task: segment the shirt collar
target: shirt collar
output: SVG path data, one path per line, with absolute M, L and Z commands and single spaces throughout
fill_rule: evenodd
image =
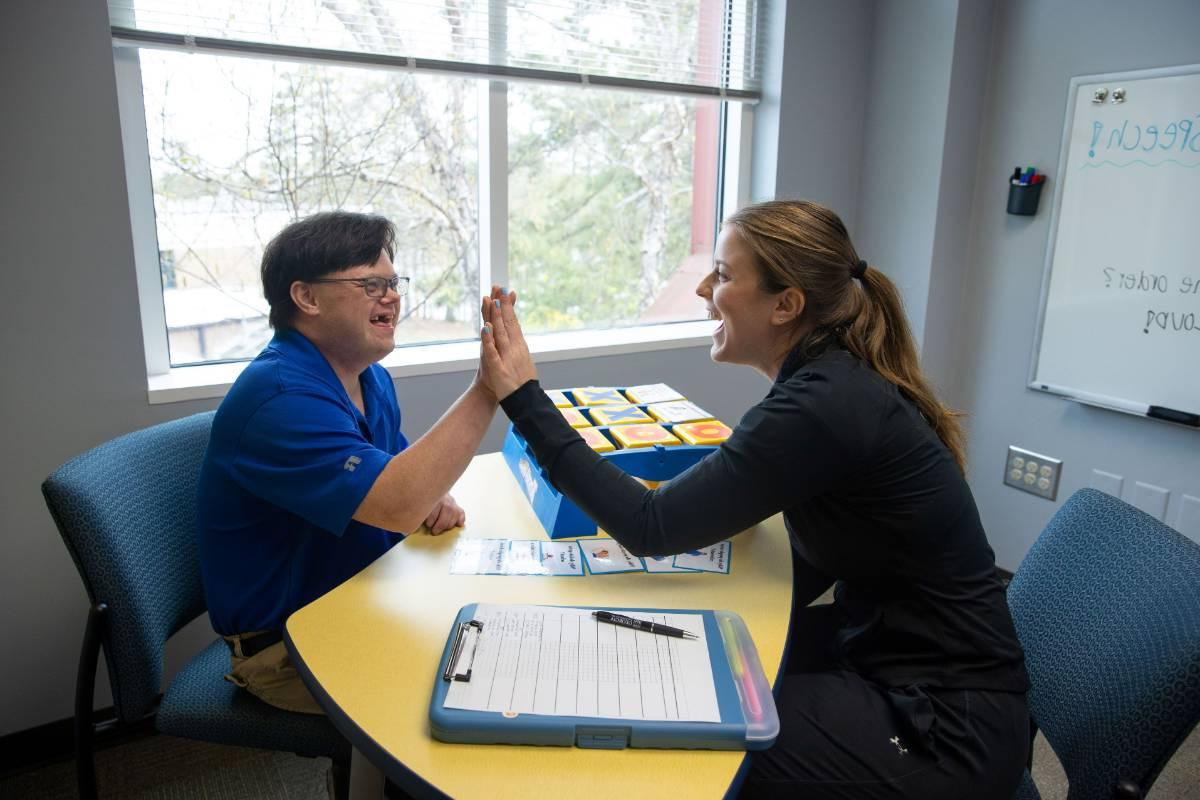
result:
M 793 348 L 784 359 L 775 381 L 777 383 L 783 382 L 791 378 L 801 367 L 827 355 L 834 355 L 848 352 L 837 340 L 830 337 L 823 337 L 816 342 L 808 341 L 802 341 Z
M 283 329 L 277 331 L 268 346 L 268 350 L 272 350 L 317 377 L 339 393 L 350 408 L 354 407 L 341 382 L 327 360 L 317 347 L 301 333 L 293 329 Z M 379 393 L 378 381 L 369 366 L 359 377 L 365 394 L 375 395 Z

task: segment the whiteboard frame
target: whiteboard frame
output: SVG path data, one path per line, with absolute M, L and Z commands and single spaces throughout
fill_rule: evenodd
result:
M 1037 381 L 1037 371 L 1051 282 L 1059 219 L 1071 139 L 1071 135 L 1080 85 L 1092 83 L 1148 79 L 1184 75 L 1200 74 L 1200 63 L 1168 67 L 1077 76 L 1070 79 L 1058 164 L 1056 171 L 1056 180 L 1040 294 L 1036 329 L 1027 384 L 1028 389 L 1048 393 L 1084 404 L 1168 422 L 1157 417 L 1146 417 L 1150 405 L 1130 401 L 1126 399 L 1096 395 L 1082 391 Z M 1197 429 L 1190 425 L 1180 425 L 1193 430 Z

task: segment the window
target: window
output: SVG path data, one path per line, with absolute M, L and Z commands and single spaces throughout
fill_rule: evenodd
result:
M 383 214 L 397 226 L 396 269 L 411 278 L 410 292 L 402 300 L 398 345 L 469 338 L 476 329 L 478 275 L 476 80 L 350 67 L 147 50 L 140 59 L 158 247 L 171 255 L 169 283 L 167 260 L 161 257 L 165 316 L 171 366 L 254 357 L 271 337 L 259 276 L 260 258 L 267 242 L 291 220 L 334 207 Z
M 521 84 L 510 87 L 508 122 L 509 271 L 513 285 L 522 288 L 522 325 L 529 333 L 697 319 L 702 309 L 692 289 L 711 267 L 716 211 L 717 101 L 612 91 Z
M 479 293 L 494 282 L 518 288 L 524 323 L 530 333 L 652 325 L 698 319 L 704 310 L 692 290 L 709 267 L 717 220 L 738 174 L 743 102 L 754 101 L 756 3 L 704 0 L 695 3 L 574 0 L 422 3 L 310 0 L 274 2 L 110 0 L 150 373 L 182 366 L 253 358 L 271 337 L 257 271 L 263 247 L 286 223 L 317 211 L 338 208 L 384 214 L 398 226 L 396 270 L 412 279 L 396 334 L 398 347 L 475 338 Z

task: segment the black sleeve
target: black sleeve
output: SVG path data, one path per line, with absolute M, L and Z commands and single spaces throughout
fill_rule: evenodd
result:
M 775 390 L 749 412 L 724 444 L 684 473 L 651 491 L 598 454 L 569 426 L 536 381 L 529 381 L 500 403 L 555 485 L 611 536 L 636 555 L 665 556 L 716 543 L 750 527 L 804 498 L 827 491 L 851 469 L 845 448 L 833 440 L 827 426 L 787 392 Z

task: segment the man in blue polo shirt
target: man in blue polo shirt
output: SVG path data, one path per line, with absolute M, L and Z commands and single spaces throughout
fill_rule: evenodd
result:
M 447 493 L 475 453 L 498 404 L 477 378 L 431 430 L 410 446 L 400 429 L 401 416 L 393 381 L 377 361 L 392 351 L 400 301 L 409 279 L 397 276 L 392 263 L 396 230 L 381 216 L 327 211 L 290 224 L 267 245 L 260 270 L 275 336 L 265 350 L 243 371 L 218 408 L 200 477 L 198 523 L 199 555 L 211 622 L 231 647 L 231 680 L 272 705 L 294 711 L 322 713 L 300 680 L 282 644 L 282 627 L 288 615 L 354 575 L 423 523 L 434 535 L 463 524 L 466 515 Z

